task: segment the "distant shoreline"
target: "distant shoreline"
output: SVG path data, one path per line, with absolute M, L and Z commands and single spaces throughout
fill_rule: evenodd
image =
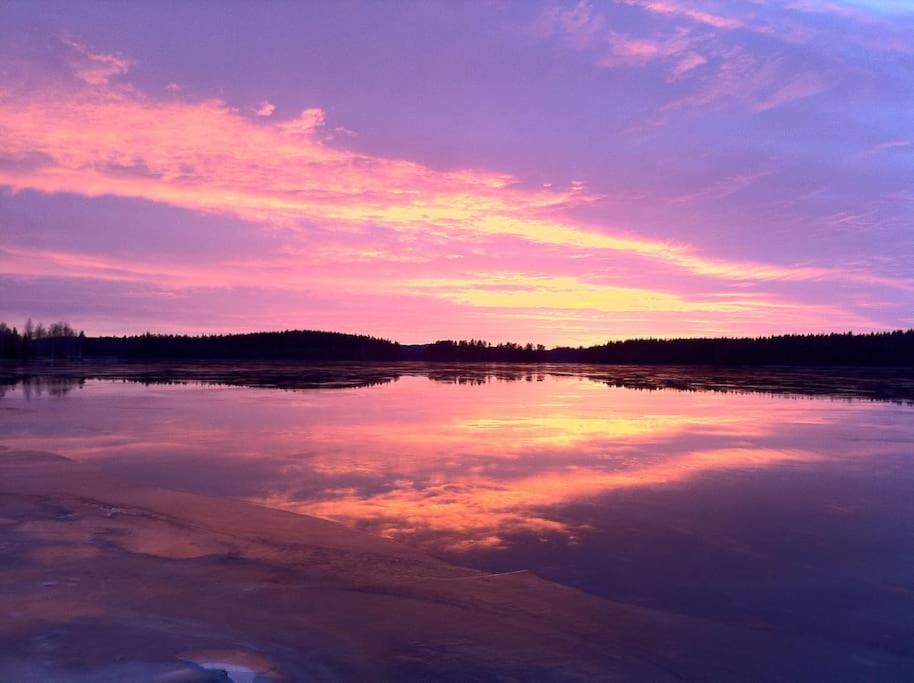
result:
M 862 334 L 844 333 L 735 338 L 633 339 L 586 347 L 561 346 L 548 349 L 542 345 L 507 343 L 492 344 L 481 340 L 440 340 L 432 343 L 408 345 L 371 336 L 306 330 L 199 336 L 153 334 L 93 337 L 80 334 L 35 336 L 4 325 L 0 328 L 0 359 L 15 360 L 48 359 L 91 359 L 99 362 L 150 361 L 349 361 L 391 362 L 400 361 L 444 362 L 585 363 L 609 365 L 684 365 L 719 366 L 914 367 L 914 329 Z

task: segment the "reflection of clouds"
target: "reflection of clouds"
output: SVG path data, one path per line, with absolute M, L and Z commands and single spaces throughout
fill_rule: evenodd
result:
M 555 507 L 619 488 L 671 484 L 707 471 L 812 460 L 812 452 L 755 447 L 725 447 L 726 442 L 762 439 L 774 433 L 787 413 L 772 409 L 772 398 L 743 397 L 733 402 L 714 395 L 591 391 L 594 386 L 560 380 L 532 386 L 521 384 L 487 389 L 512 400 L 484 394 L 485 403 L 453 402 L 436 414 L 416 416 L 413 421 L 386 421 L 356 425 L 315 427 L 314 436 L 327 444 L 348 439 L 357 454 L 340 457 L 316 456 L 307 466 L 331 481 L 375 481 L 374 491 L 358 485 L 338 488 L 308 502 L 276 491 L 263 502 L 364 527 L 387 536 L 418 541 L 431 538 L 430 543 L 451 550 L 501 546 L 508 535 L 560 533 L 573 540 L 578 530 L 557 518 Z M 824 423 L 828 420 L 791 411 L 790 422 Z
M 396 383 L 369 388 L 298 392 L 180 386 L 152 389 L 139 386 L 89 381 L 79 401 L 54 401 L 53 416 L 37 402 L 0 427 L 0 444 L 19 449 L 51 450 L 73 458 L 101 463 L 113 474 L 144 484 L 250 498 L 274 506 L 322 516 L 427 546 L 454 550 L 504 546 L 513 534 L 562 535 L 572 541 L 586 530 L 567 522 L 566 506 L 616 490 L 677 484 L 707 472 L 808 462 L 825 453 L 847 453 L 851 446 L 831 427 L 836 423 L 855 425 L 884 409 L 870 403 L 842 404 L 812 400 L 792 401 L 760 395 L 662 391 L 647 392 L 607 387 L 580 377 L 547 375 L 542 382 L 489 382 L 485 387 L 429 381 L 426 377 L 404 376 Z M 868 422 L 867 433 L 880 432 Z
M 557 532 L 574 539 L 575 528 L 549 517 L 548 508 L 589 498 L 615 489 L 668 484 L 683 481 L 704 472 L 759 467 L 795 462 L 810 462 L 821 457 L 811 451 L 758 448 L 725 448 L 677 455 L 657 464 L 620 471 L 607 471 L 571 465 L 565 469 L 512 479 L 487 478 L 471 474 L 457 481 L 441 482 L 418 488 L 409 482 L 383 494 L 366 496 L 352 490 L 345 495 L 313 503 L 296 503 L 274 496 L 263 500 L 266 504 L 349 523 L 372 520 L 370 527 L 386 536 L 400 539 L 422 532 L 446 532 L 448 550 L 470 549 L 481 546 L 498 547 L 505 535 L 520 532 L 539 534 Z
M 96 457 L 107 457 L 114 453 L 123 456 L 147 453 L 166 453 L 178 450 L 193 450 L 195 446 L 202 452 L 208 452 L 214 442 L 221 440 L 225 435 L 223 431 L 214 428 L 203 429 L 188 422 L 168 425 L 151 425 L 139 441 L 135 432 L 130 431 L 117 433 L 85 434 L 71 434 L 52 436 L 41 434 L 3 435 L 3 443 L 12 448 L 24 450 L 45 450 L 64 453 L 69 457 L 77 459 L 90 459 Z
M 479 437 L 504 442 L 506 447 L 527 447 L 535 445 L 569 446 L 598 439 L 607 444 L 646 437 L 654 439 L 663 438 L 680 432 L 687 428 L 713 433 L 725 433 L 738 424 L 744 434 L 746 429 L 753 429 L 744 416 L 712 418 L 700 415 L 654 414 L 628 415 L 616 417 L 582 417 L 572 414 L 559 415 L 515 416 L 503 418 L 485 418 L 467 421 L 456 427 L 461 430 L 477 432 Z
M 590 463 L 597 458 L 614 467 L 642 467 L 645 460 L 663 455 L 654 447 L 690 435 L 702 438 L 708 445 L 729 438 L 760 438 L 770 433 L 780 416 L 770 410 L 768 400 L 743 400 L 741 407 L 723 412 L 715 407 L 722 403 L 722 397 L 710 396 L 707 401 L 698 396 L 685 398 L 676 394 L 639 394 L 626 390 L 607 393 L 604 388 L 581 384 L 574 388 L 581 390 L 565 397 L 557 390 L 575 382 L 563 379 L 545 384 L 552 392 L 522 385 L 500 387 L 501 398 L 476 404 L 472 400 L 452 401 L 432 412 L 422 412 L 360 423 L 314 425 L 308 435 L 315 443 L 348 445 L 341 451 L 318 453 L 307 463 L 310 470 L 329 476 L 348 474 L 408 474 L 414 479 L 433 479 L 435 473 L 460 474 L 475 472 L 498 476 L 498 472 L 513 477 L 543 468 L 549 470 Z M 497 384 L 486 390 L 495 393 Z

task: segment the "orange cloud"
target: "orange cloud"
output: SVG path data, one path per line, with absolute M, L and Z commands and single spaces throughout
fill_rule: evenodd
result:
M 512 236 L 535 244 L 623 253 L 702 277 L 728 281 L 801 280 L 838 280 L 876 282 L 869 276 L 826 267 L 788 266 L 717 259 L 703 255 L 686 246 L 610 233 L 552 215 L 592 199 L 578 184 L 563 190 L 522 188 L 511 175 L 481 170 L 438 171 L 411 161 L 366 155 L 331 146 L 324 137 L 325 112 L 308 108 L 295 118 L 275 122 L 267 117 L 248 118 L 220 100 L 186 101 L 180 99 L 154 100 L 129 88 L 106 86 L 108 76 L 92 77 L 97 87 L 73 91 L 52 88 L 6 89 L 0 96 L 0 154 L 22 163 L 0 169 L 0 184 L 16 189 L 76 193 L 91 197 L 110 195 L 145 199 L 199 211 L 228 214 L 267 225 L 295 230 L 311 220 L 343 230 L 369 230 L 375 225 L 406 233 L 433 231 L 449 237 Z M 889 286 L 909 286 L 887 277 L 877 282 Z M 115 74 L 125 67 L 116 61 Z
M 396 286 L 409 290 L 479 307 L 512 309 L 561 310 L 574 310 L 587 309 L 608 313 L 663 312 L 722 314 L 730 315 L 753 314 L 763 316 L 793 311 L 800 316 L 832 316 L 840 314 L 839 310 L 831 306 L 795 305 L 771 298 L 736 293 L 688 297 L 656 289 L 647 289 L 590 283 L 573 276 L 530 276 L 523 273 L 504 272 L 496 275 L 479 273 L 467 278 L 447 278 L 407 279 Z
M 532 336 L 553 343 L 601 343 L 607 339 L 639 334 L 640 317 L 646 315 L 670 334 L 732 333 L 736 330 L 777 330 L 772 324 L 790 329 L 828 330 L 837 318 L 857 329 L 878 329 L 876 322 L 831 305 L 795 303 L 772 296 L 746 292 L 682 295 L 655 289 L 627 287 L 590 282 L 579 277 L 530 275 L 522 272 L 474 273 L 444 277 L 377 277 L 377 263 L 407 264 L 411 261 L 386 252 L 357 249 L 351 252 L 329 251 L 331 263 L 343 258 L 349 265 L 345 273 L 321 261 L 328 256 L 318 249 L 311 254 L 298 252 L 261 259 L 236 259 L 206 263 L 150 262 L 80 253 L 0 247 L 0 272 L 25 277 L 68 277 L 114 282 L 151 284 L 165 291 L 192 288 L 217 288 L 236 287 L 316 294 L 332 297 L 360 296 L 369 291 L 372 296 L 402 301 L 404 297 L 419 297 L 456 304 L 472 311 L 489 311 L 501 318 L 547 325 L 555 337 L 545 337 L 541 330 Z M 613 331 L 595 330 L 592 316 L 613 314 Z M 723 315 L 727 327 L 714 327 Z M 636 316 L 634 322 L 619 316 Z

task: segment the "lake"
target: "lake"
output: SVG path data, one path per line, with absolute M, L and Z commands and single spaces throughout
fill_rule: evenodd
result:
M 52 371 L 7 378 L 0 403 L 0 446 L 11 450 L 50 451 L 93 466 L 130 484 L 242 499 L 268 506 L 321 517 L 411 546 L 451 563 L 493 573 L 521 570 L 614 601 L 771 633 L 832 642 L 844 648 L 914 658 L 914 415 L 908 378 L 819 371 L 744 371 L 585 367 L 364 365 L 231 367 L 219 365 Z

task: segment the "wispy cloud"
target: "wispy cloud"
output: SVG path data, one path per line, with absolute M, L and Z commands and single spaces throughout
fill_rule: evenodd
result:
M 744 22 L 740 19 L 724 16 L 700 9 L 686 2 L 666 0 L 617 0 L 622 4 L 637 6 L 651 13 L 668 16 L 685 18 L 691 21 L 718 29 L 736 29 L 744 26 Z
M 908 150 L 914 146 L 914 141 L 906 138 L 899 138 L 875 144 L 864 150 L 855 157 L 858 159 L 870 157 L 886 152 L 900 150 Z
M 674 78 L 678 78 L 708 61 L 698 50 L 700 41 L 686 28 L 676 27 L 647 35 L 635 35 L 619 30 L 606 14 L 586 0 L 581 0 L 569 9 L 553 7 L 544 12 L 538 23 L 539 34 L 547 36 L 556 35 L 573 49 L 594 54 L 594 63 L 598 68 L 641 67 L 657 62 L 665 64 Z M 655 3 L 659 6 L 667 7 L 666 3 Z
M 262 117 L 270 117 L 274 113 L 276 109 L 275 105 L 270 102 L 265 100 L 258 105 L 255 110 L 256 115 Z
M 132 64 L 122 56 L 92 50 L 77 38 L 69 35 L 65 35 L 60 38 L 61 42 L 67 49 L 66 58 L 75 76 L 89 85 L 94 86 L 106 86 L 114 78 L 126 74 Z

